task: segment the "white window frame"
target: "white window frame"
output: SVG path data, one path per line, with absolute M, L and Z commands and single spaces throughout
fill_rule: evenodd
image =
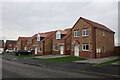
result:
M 83 44 L 82 47 L 82 51 L 89 51 L 90 47 L 90 45 L 88 44 Z M 86 45 L 88 45 L 88 50 L 86 49 Z M 85 49 L 83 48 L 85 45 Z
M 102 46 L 102 51 L 105 52 L 105 46 Z
M 58 45 L 54 45 L 53 46 L 53 50 L 55 51 L 59 51 L 59 47 Z M 55 49 L 55 46 L 57 46 L 58 48 L 58 50 Z
M 56 33 L 56 39 L 61 39 L 61 34 L 58 30 Z
M 40 52 L 42 52 L 42 47 L 37 47 L 37 51 Z M 40 50 L 40 48 L 41 48 L 41 49 Z
M 38 33 L 37 37 L 37 41 L 40 41 L 40 35 Z
M 89 30 L 88 29 L 83 29 L 82 32 L 82 36 L 89 36 Z M 88 34 L 87 35 L 87 30 L 88 30 Z M 85 31 L 85 35 L 84 33 Z
M 103 36 L 105 36 L 105 32 L 103 30 L 102 35 Z
M 80 37 L 80 32 L 81 31 L 78 30 L 74 31 L 74 37 Z

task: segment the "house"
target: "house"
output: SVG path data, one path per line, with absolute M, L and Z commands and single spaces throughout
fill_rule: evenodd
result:
M 18 50 L 26 50 L 26 48 L 27 42 L 30 37 L 19 37 L 17 41 L 17 47 L 16 45 L 17 49 Z
M 101 24 L 97 23 L 87 19 L 80 17 L 73 27 L 72 26 L 71 33 L 71 51 L 70 55 L 73 56 L 78 56 L 86 58 L 97 58 L 106 57 L 114 54 L 114 33 L 116 32 L 114 32 L 105 26 Z
M 55 36 L 55 32 L 57 31 L 49 31 L 51 32 L 39 33 L 38 33 L 34 40 L 34 42 L 32 46 L 34 47 L 35 53 L 36 54 L 52 54 L 52 40 Z
M 0 53 L 4 52 L 4 40 L 0 40 Z
M 70 48 L 71 42 L 71 28 L 63 30 L 57 30 L 55 34 L 55 36 L 52 41 L 52 45 L 53 49 L 52 47 L 52 53 L 55 54 L 59 54 L 70 55 L 70 50 L 71 46 Z
M 5 46 L 5 50 L 4 48 L 5 52 L 6 50 L 10 50 L 15 51 L 16 49 L 16 45 L 17 41 L 15 40 L 6 40 Z

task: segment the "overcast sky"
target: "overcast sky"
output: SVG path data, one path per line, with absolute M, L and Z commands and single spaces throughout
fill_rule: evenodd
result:
M 31 36 L 35 34 L 41 32 L 45 32 L 60 29 L 64 29 L 73 27 L 73 26 L 80 16 L 94 21 L 105 25 L 109 28 L 115 31 L 115 43 L 118 43 L 118 4 L 117 2 L 100 2 L 102 3 L 94 2 L 13 2 L 5 2 L 1 4 L 0 5 L 0 10 L 2 7 L 2 14 L 0 11 L 0 13 L 3 16 L 0 16 L 0 25 L 2 25 L 2 38 L 5 39 L 10 39 L 15 40 L 20 36 Z M 1 35 L 1 31 L 0 33 Z

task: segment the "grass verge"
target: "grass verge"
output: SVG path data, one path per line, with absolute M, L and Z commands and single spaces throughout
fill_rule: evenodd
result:
M 39 56 L 43 56 L 52 55 L 57 55 L 55 54 L 43 54 L 45 55 L 39 54 L 41 55 L 20 55 L 16 57 L 23 58 L 31 58 Z
M 120 59 L 116 59 L 109 61 L 97 64 L 94 65 L 96 66 L 102 66 L 110 64 L 116 62 L 120 61 Z
M 79 60 L 88 60 L 85 58 L 75 57 L 71 56 L 67 56 L 67 57 L 53 58 L 47 59 L 38 59 L 42 61 L 46 61 L 59 62 L 64 62 L 62 63 L 67 62 L 71 62 Z

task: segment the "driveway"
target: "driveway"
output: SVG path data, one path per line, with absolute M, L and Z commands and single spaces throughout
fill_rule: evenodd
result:
M 66 57 L 70 55 L 63 55 L 57 54 L 59 55 L 51 55 L 39 56 L 35 57 L 35 58 L 46 59 L 51 58 L 55 58 Z

